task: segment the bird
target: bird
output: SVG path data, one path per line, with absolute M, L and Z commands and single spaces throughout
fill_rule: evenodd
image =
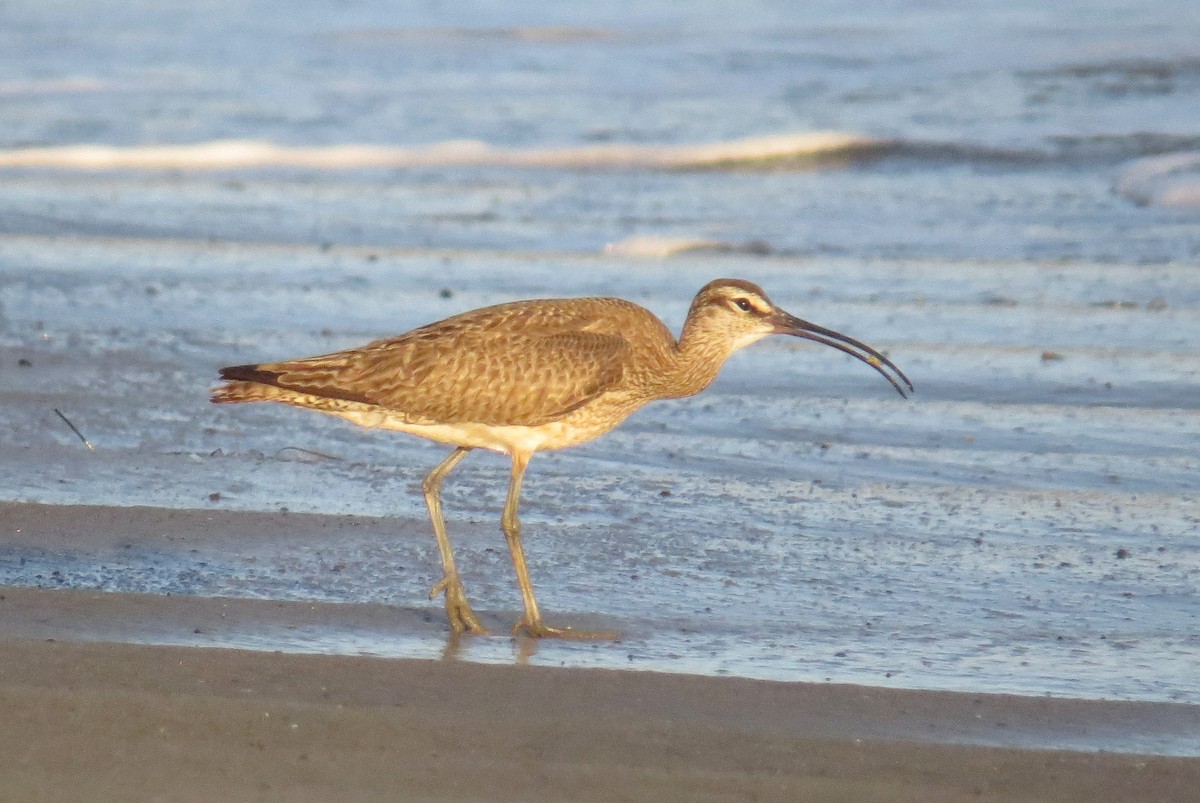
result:
M 441 495 L 444 480 L 471 450 L 482 449 L 509 455 L 511 471 L 501 525 L 513 562 L 524 610 L 512 633 L 534 637 L 591 638 L 612 636 L 543 623 L 523 551 L 518 510 L 525 471 L 535 452 L 560 449 L 588 442 L 614 429 L 635 411 L 653 401 L 694 396 L 712 383 L 731 354 L 771 334 L 790 335 L 833 347 L 873 367 L 904 397 L 915 388 L 907 376 L 883 354 L 858 340 L 793 316 L 775 304 L 759 286 L 746 280 L 725 278 L 708 282 L 694 297 L 678 338 L 648 309 L 620 298 L 594 297 L 514 301 L 472 310 L 355 348 L 307 358 L 220 368 L 222 384 L 210 390 L 212 403 L 277 402 L 336 416 L 364 427 L 399 431 L 455 447 L 425 478 L 421 486 L 440 554 L 442 576 L 429 593 L 430 600 L 442 594 L 450 628 L 455 635 L 488 633 L 470 605 L 456 565 L 444 519 Z

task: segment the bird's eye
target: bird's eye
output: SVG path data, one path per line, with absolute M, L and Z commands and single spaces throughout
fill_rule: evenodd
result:
M 734 300 L 734 304 L 743 312 L 751 312 L 754 308 L 750 301 L 745 298 L 738 298 Z

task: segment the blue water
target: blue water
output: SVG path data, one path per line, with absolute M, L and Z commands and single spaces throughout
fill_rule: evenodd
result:
M 394 245 L 593 251 L 632 235 L 700 236 L 786 255 L 830 254 L 889 258 L 1060 259 L 1148 262 L 1195 259 L 1200 253 L 1196 208 L 1141 208 L 1112 190 L 1123 168 L 1141 157 L 1200 149 L 1200 10 L 1190 1 L 903 3 L 862 8 L 846 3 L 553 4 L 435 3 L 399 10 L 382 3 L 242 3 L 4 4 L 0 20 L 0 148 L 94 144 L 136 147 L 243 139 L 307 146 L 358 144 L 420 146 L 464 139 L 529 150 L 606 143 L 664 146 L 818 130 L 845 131 L 890 140 L 895 147 L 829 172 L 779 166 L 770 172 L 666 173 L 653 171 L 457 169 L 366 170 L 337 177 L 284 169 L 277 177 L 293 209 L 268 186 L 226 190 L 210 220 L 169 208 L 178 194 L 209 187 L 212 178 L 130 187 L 103 199 L 105 210 L 69 179 L 39 205 L 0 193 L 0 223 L 6 231 L 69 231 Z
M 0 500 L 393 516 L 426 538 L 417 482 L 441 453 L 411 439 L 368 433 L 291 410 L 213 408 L 204 401 L 217 366 L 345 348 L 481 304 L 540 295 L 620 294 L 646 304 L 676 328 L 693 291 L 716 275 L 749 275 L 792 311 L 885 348 L 918 384 L 915 399 L 903 403 L 861 363 L 771 340 L 735 358 L 709 395 L 650 408 L 602 441 L 536 461 L 528 486 L 529 548 L 545 607 L 632 630 L 621 652 L 569 645 L 544 646 L 541 660 L 795 679 L 1194 702 L 1200 699 L 1200 448 L 1200 192 L 1200 44 L 1200 5 L 1191 0 L 844 3 L 426 3 L 24 2 L 0 3 L 0 347 Z M 0 550 L 0 577 L 6 584 L 389 605 L 424 611 L 436 566 L 431 540 L 393 542 L 386 527 L 333 545 L 356 570 L 328 576 L 327 542 L 279 539 L 130 550 L 13 541 Z M 526 157 L 594 146 L 674 147 L 819 131 L 847 132 L 876 144 L 859 152 L 670 169 L 579 160 L 568 167 L 516 167 L 498 158 L 465 165 L 446 159 L 346 169 L 288 161 L 254 169 L 180 162 L 152 169 L 72 168 L 64 147 L 109 145 L 130 158 L 167 144 L 193 159 L 215 141 L 252 140 L 329 155 L 350 144 L 419 149 L 467 140 Z M 501 460 L 479 456 L 448 489 L 448 513 L 482 610 L 503 620 L 517 603 L 495 524 L 507 474 Z M 404 655 L 410 632 L 389 646 L 376 631 L 328 636 L 323 643 Z M 632 237 L 707 242 L 706 251 L 645 258 Z M 63 408 L 98 447 L 89 453 L 50 411 Z M 287 447 L 315 448 L 340 460 L 299 462 Z M 2 166 L 46 148 L 40 167 Z M 437 604 L 423 650 L 442 639 Z M 485 661 L 508 642 L 473 647 Z

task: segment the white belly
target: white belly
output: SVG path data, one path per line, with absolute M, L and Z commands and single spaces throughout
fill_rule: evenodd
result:
M 600 434 L 570 423 L 569 419 L 536 426 L 506 425 L 491 425 L 475 423 L 425 424 L 409 423 L 396 416 L 380 411 L 338 411 L 333 414 L 365 427 L 400 431 L 449 445 L 484 449 L 505 454 L 526 453 L 563 448 L 589 440 Z

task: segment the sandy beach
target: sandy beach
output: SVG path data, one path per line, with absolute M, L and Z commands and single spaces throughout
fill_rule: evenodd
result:
M 790 682 L 545 665 L 557 644 L 498 636 L 450 639 L 437 608 L 283 601 L 0 586 L 0 767 L 4 800 L 481 800 L 1188 801 L 1200 784 L 1200 760 L 1194 757 L 1200 707 L 1175 703 L 1089 700 Z M 330 539 L 371 520 L 300 515 L 9 504 L 0 508 L 8 544 L 30 539 L 54 550 L 95 541 L 134 544 L 168 536 L 183 543 L 224 542 L 246 528 L 278 539 L 315 531 Z M 380 645 L 404 635 L 441 648 L 424 660 L 327 653 L 321 633 L 365 633 Z M 483 612 L 500 634 L 514 612 Z M 593 648 L 622 655 L 631 646 L 620 641 Z
M 0 651 L 0 770 L 7 800 L 176 801 L 247 800 L 510 800 L 1191 801 L 1200 782 L 1200 759 L 1011 749 L 956 744 L 956 730 L 1037 729 L 1062 716 L 1091 727 L 1180 716 L 1172 707 L 1066 702 L 638 673 L 256 652 L 49 641 L 6 641 Z

